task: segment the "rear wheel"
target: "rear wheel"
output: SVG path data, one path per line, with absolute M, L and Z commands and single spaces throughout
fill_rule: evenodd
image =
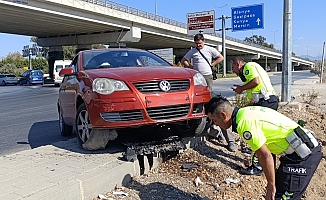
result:
M 90 122 L 88 112 L 85 104 L 84 103 L 79 106 L 76 116 L 76 129 L 77 139 L 79 144 L 82 145 L 90 138 L 90 135 L 92 131 L 92 126 Z
M 204 118 L 190 120 L 179 122 L 175 124 L 171 127 L 173 132 L 177 135 L 183 137 L 188 137 L 199 136 L 203 131 L 206 125 L 206 117 L 202 117 Z
M 67 125 L 64 121 L 62 114 L 62 113 L 59 109 L 59 122 L 60 132 L 62 136 L 68 136 L 72 135 L 73 126 Z

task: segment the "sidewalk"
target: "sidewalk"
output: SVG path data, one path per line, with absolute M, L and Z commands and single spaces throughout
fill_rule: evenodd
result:
M 131 162 L 125 161 L 122 156 L 125 147 L 115 148 L 110 148 L 99 151 L 88 151 L 84 150 L 78 146 L 76 138 L 65 141 L 61 141 L 56 143 L 17 153 L 0 157 L 0 199 L 7 200 L 36 200 L 40 199 L 53 200 L 91 200 L 97 196 L 115 188 L 116 185 L 120 186 L 124 183 L 130 181 L 132 177 L 140 175 L 140 169 L 138 161 Z M 185 138 L 184 142 L 188 148 L 198 142 L 200 138 L 186 140 Z M 162 161 L 162 157 L 159 155 L 153 158 L 153 168 L 157 167 Z M 144 157 L 145 173 L 149 171 L 149 165 L 146 156 Z

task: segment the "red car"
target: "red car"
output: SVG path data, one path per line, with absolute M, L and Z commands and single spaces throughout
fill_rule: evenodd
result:
M 211 96 L 204 77 L 195 70 L 176 67 L 154 54 L 144 50 L 122 48 L 116 49 L 87 50 L 79 52 L 72 62 L 69 68 L 65 68 L 60 71 L 60 76 L 64 76 L 59 92 L 58 108 L 61 135 L 71 135 L 74 125 L 77 133 L 78 142 L 86 149 L 94 150 L 104 148 L 108 142 L 117 138 L 120 132 L 127 129 L 164 125 L 169 126 L 171 131 L 176 135 L 184 137 L 199 134 L 203 131 L 206 122 L 206 118 L 203 108 L 203 104 L 208 102 Z

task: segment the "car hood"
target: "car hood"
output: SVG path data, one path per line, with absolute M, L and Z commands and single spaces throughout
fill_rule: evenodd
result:
M 152 80 L 160 80 L 165 79 L 169 80 L 188 79 L 193 77 L 197 72 L 197 71 L 191 69 L 175 67 L 126 67 L 124 68 L 107 68 L 91 70 L 85 70 L 84 72 L 88 74 L 92 79 L 99 78 L 110 78 L 119 80 L 123 80 L 129 82 L 138 82 Z

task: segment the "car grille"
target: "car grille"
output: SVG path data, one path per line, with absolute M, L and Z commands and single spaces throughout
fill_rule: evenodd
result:
M 162 91 L 159 86 L 160 81 L 154 81 L 152 82 L 148 82 L 134 83 L 134 86 L 142 93 L 149 93 L 158 92 L 162 92 Z M 168 80 L 171 86 L 171 88 L 169 91 L 169 92 L 182 91 L 187 91 L 189 88 L 189 80 Z
M 168 106 L 152 108 L 147 109 L 148 114 L 152 120 L 161 120 L 174 118 L 178 118 L 186 116 L 189 113 L 190 105 L 188 104 L 184 105 L 182 105 Z
M 108 122 L 126 122 L 142 120 L 144 119 L 141 111 L 139 110 L 134 110 L 136 111 L 132 111 L 116 112 L 108 112 L 102 113 L 100 114 L 103 119 Z

